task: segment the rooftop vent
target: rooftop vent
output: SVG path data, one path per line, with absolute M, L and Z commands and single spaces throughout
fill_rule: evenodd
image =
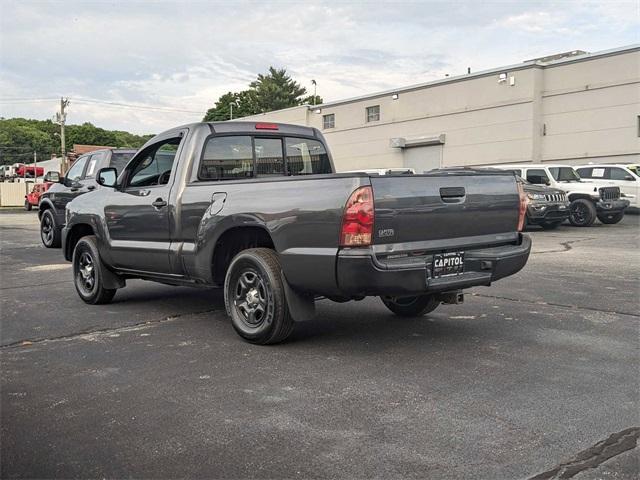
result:
M 545 63 L 581 55 L 590 53 L 582 50 L 572 50 L 574 51 L 565 52 L 548 56 L 536 58 L 528 60 L 525 60 L 525 62 L 538 62 Z

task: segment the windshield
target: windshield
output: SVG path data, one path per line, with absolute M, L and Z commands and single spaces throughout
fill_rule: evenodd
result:
M 116 168 L 118 176 L 133 156 L 135 152 L 113 152 L 111 158 L 110 163 L 110 167 Z
M 576 171 L 571 167 L 550 167 L 549 170 L 551 174 L 556 181 L 564 181 L 568 182 L 575 181 L 580 181 L 580 178 Z
M 640 166 L 638 165 L 631 165 L 626 167 L 633 172 L 635 174 L 640 176 Z

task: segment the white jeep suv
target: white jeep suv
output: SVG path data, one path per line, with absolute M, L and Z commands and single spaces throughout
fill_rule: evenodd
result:
M 634 208 L 640 208 L 640 176 L 633 170 L 624 165 L 608 164 L 591 164 L 574 167 L 582 179 L 619 187 L 623 198 L 630 200 L 630 206 Z

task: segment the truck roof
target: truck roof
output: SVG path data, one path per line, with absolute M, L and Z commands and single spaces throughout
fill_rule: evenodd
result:
M 321 138 L 317 129 L 310 127 L 283 123 L 259 121 L 245 121 L 240 120 L 236 121 L 208 122 L 195 122 L 170 129 L 157 135 L 162 136 L 170 132 L 187 128 L 189 129 L 207 126 L 211 129 L 212 133 L 256 133 L 268 135 L 271 134 L 300 135 Z

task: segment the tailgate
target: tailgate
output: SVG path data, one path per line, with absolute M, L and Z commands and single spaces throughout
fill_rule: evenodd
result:
M 394 244 L 392 251 L 414 250 L 418 249 L 433 250 L 447 249 L 463 246 L 503 244 L 518 238 L 517 230 L 519 198 L 515 176 L 509 172 L 455 171 L 411 176 L 391 176 L 369 177 L 374 191 L 375 223 L 373 243 L 380 246 Z M 391 248 L 382 248 L 387 252 Z

